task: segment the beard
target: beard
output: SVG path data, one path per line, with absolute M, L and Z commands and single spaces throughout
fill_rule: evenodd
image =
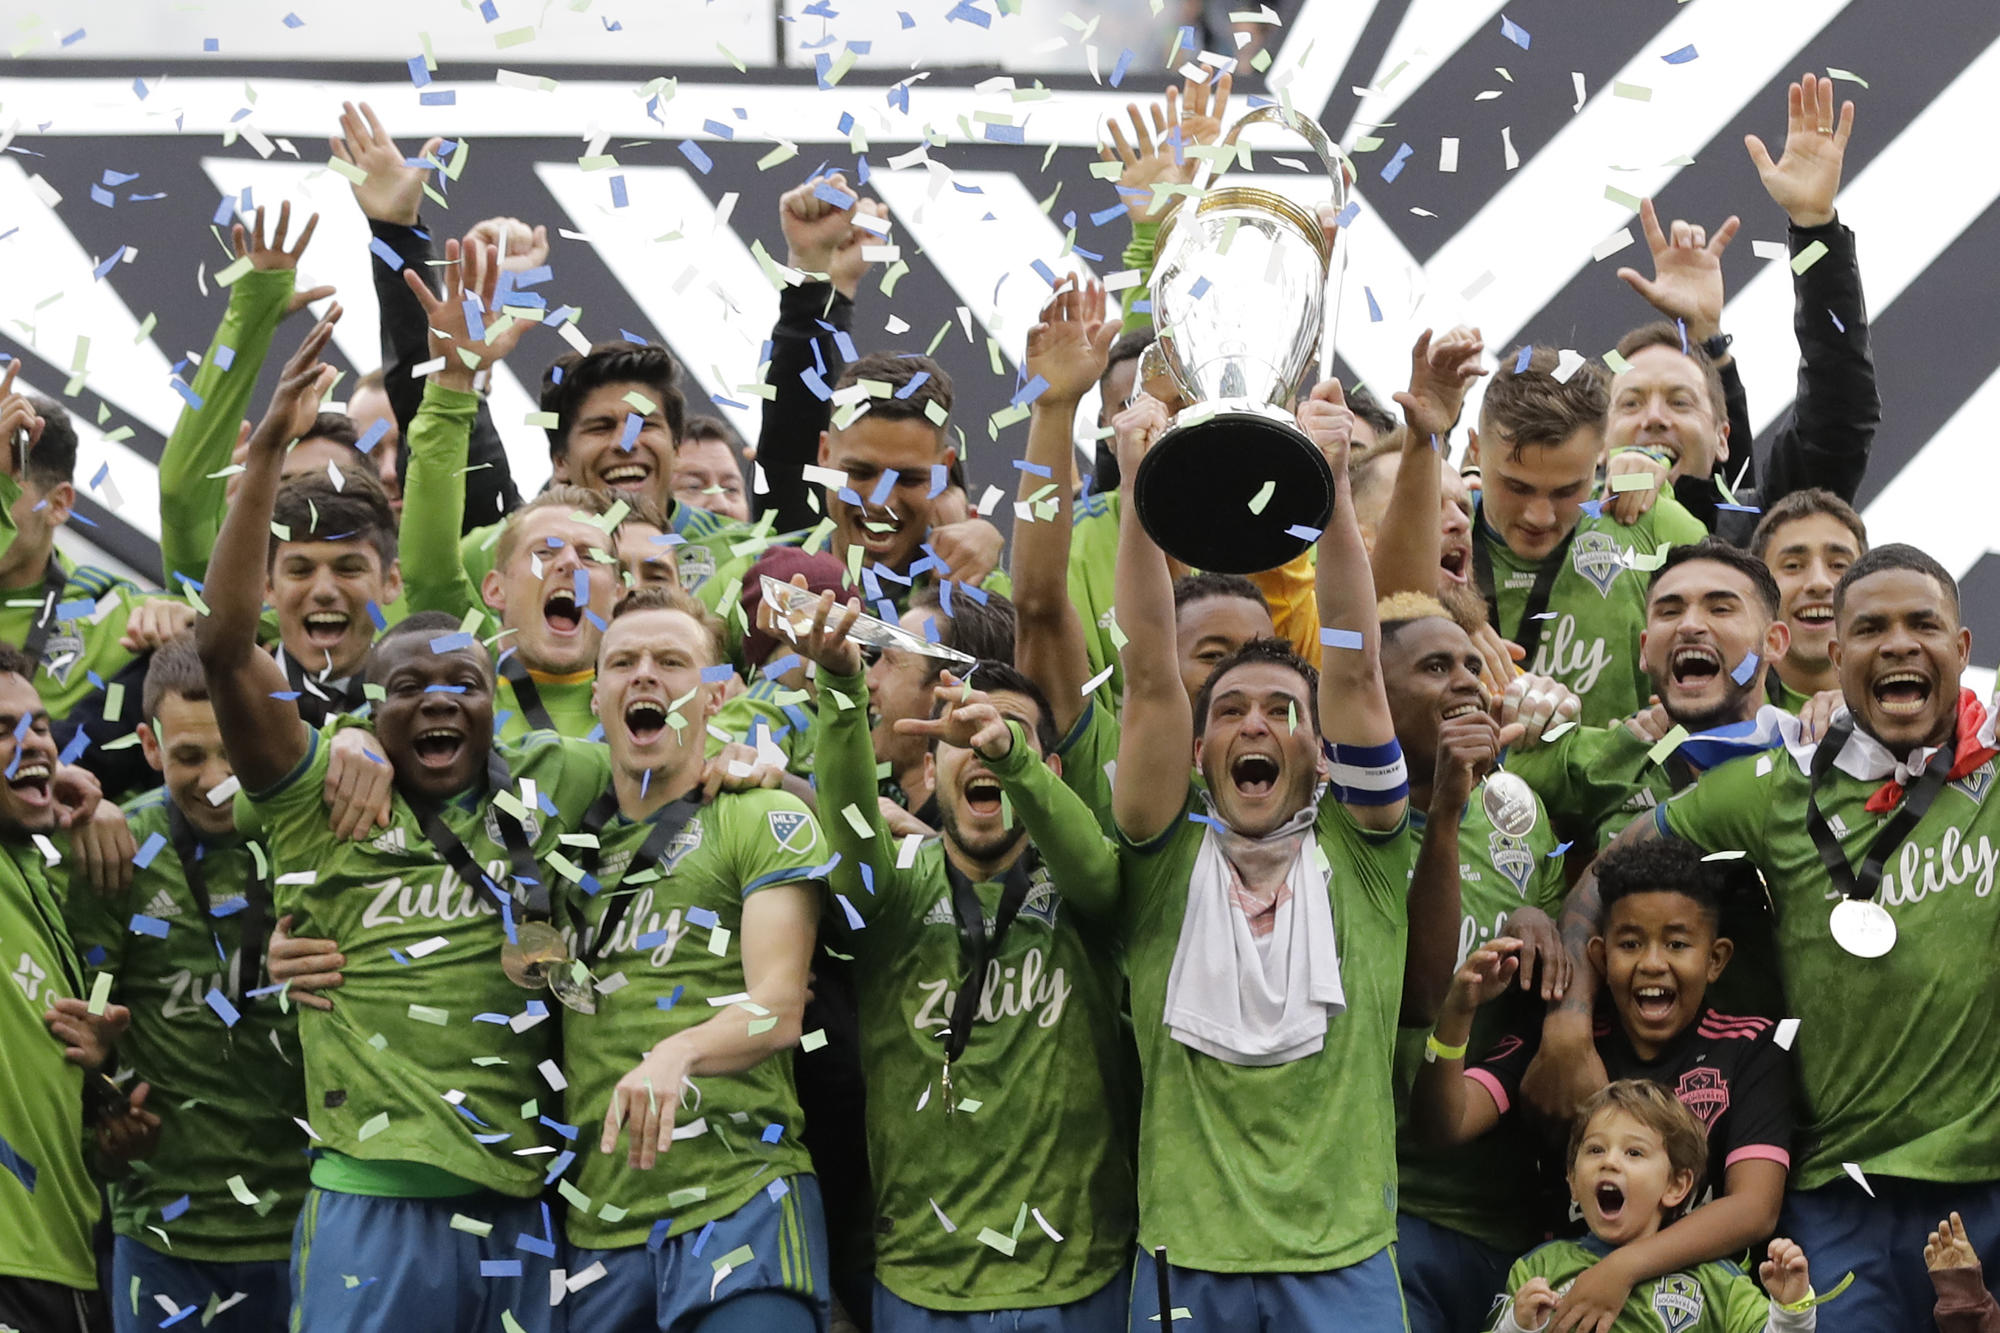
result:
M 1754 709 L 1746 713 L 1743 703 L 1751 697 L 1759 681 L 1754 676 L 1750 684 L 1733 686 L 1729 694 L 1712 706 L 1696 710 L 1685 710 L 1669 705 L 1667 711 L 1670 718 L 1692 734 L 1743 721 L 1754 713 Z
M 960 823 L 955 803 L 940 799 L 939 804 L 941 822 L 946 836 L 970 859 L 984 862 L 999 858 L 1026 835 L 1026 826 L 1017 820 L 1005 829 L 981 838 L 968 837 Z

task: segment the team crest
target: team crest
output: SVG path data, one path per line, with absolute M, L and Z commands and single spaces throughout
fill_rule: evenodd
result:
M 1491 863 L 1516 889 L 1518 895 L 1525 898 L 1535 866 L 1535 855 L 1521 839 L 1512 838 L 1497 830 L 1489 832 L 1489 850 Z
M 1993 760 L 1989 760 L 1968 774 L 1950 784 L 1975 802 L 1982 802 L 1985 794 L 1993 785 L 1996 770 Z
M 1037 864 L 1031 872 L 1029 878 L 1029 888 L 1018 914 L 1022 918 L 1032 918 L 1040 921 L 1052 929 L 1056 924 L 1059 898 L 1047 867 Z
M 690 592 L 698 591 L 716 572 L 717 565 L 714 553 L 708 547 L 689 543 L 681 543 L 676 546 L 674 553 L 679 580 L 684 590 Z
M 1688 1071 L 1682 1076 L 1676 1089 L 1676 1098 L 1702 1122 L 1705 1129 L 1712 1130 L 1719 1119 L 1729 1108 L 1731 1101 L 1728 1082 L 1715 1067 L 1703 1066 Z
M 43 670 L 59 685 L 66 685 L 83 659 L 85 644 L 81 634 L 70 626 L 76 622 L 54 625 L 46 641 L 41 665 Z
M 697 813 L 682 830 L 673 837 L 657 864 L 663 872 L 671 873 L 681 858 L 702 846 L 703 832 L 701 818 Z
M 1699 1323 L 1705 1307 L 1705 1298 L 1701 1288 L 1694 1278 L 1684 1273 L 1672 1273 L 1659 1279 L 1652 1300 L 1653 1309 L 1667 1333 L 1685 1333 Z
M 1623 551 L 1610 536 L 1600 531 L 1592 530 L 1577 532 L 1572 547 L 1572 560 L 1575 570 L 1592 584 L 1602 596 L 1608 596 L 1611 588 L 1625 568 Z
M 504 826 L 501 821 L 502 813 L 497 806 L 489 804 L 485 807 L 483 821 L 484 829 L 489 839 L 496 844 L 505 846 Z M 536 809 L 524 806 L 527 818 L 521 823 L 530 845 L 540 836 L 540 814 Z
M 788 853 L 803 854 L 811 851 L 817 844 L 817 833 L 810 815 L 802 811 L 775 810 L 766 812 L 770 830 L 780 849 Z

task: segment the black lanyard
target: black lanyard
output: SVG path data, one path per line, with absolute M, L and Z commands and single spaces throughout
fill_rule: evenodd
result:
M 57 622 L 56 611 L 68 580 L 68 575 L 55 556 L 51 555 L 45 571 L 40 615 L 31 628 L 22 645 L 22 649 L 31 662 L 40 664 L 52 626 Z
M 512 868 L 512 877 L 524 895 L 524 919 L 545 922 L 550 918 L 550 891 L 536 862 L 521 822 L 506 810 L 494 806 L 494 815 L 499 825 Z M 441 807 L 424 797 L 412 798 L 408 792 L 403 793 L 414 809 L 427 838 L 467 886 L 482 885 L 503 902 L 512 898 L 490 879 L 455 833 L 444 822 Z M 496 752 L 490 752 L 486 771 L 488 800 L 512 787 L 512 778 L 504 759 Z
M 1816 794 L 1853 731 L 1853 720 L 1846 718 L 1834 725 L 1820 743 L 1812 761 L 1807 800 L 1806 825 L 1833 883 L 1850 899 L 1862 901 L 1872 899 L 1886 868 L 1886 863 L 1926 813 L 1943 786 L 1954 761 L 1954 746 L 1950 741 L 1939 748 L 1926 765 L 1920 780 L 1906 792 L 1904 802 L 1868 847 L 1858 872 L 1851 866 L 1817 803 Z
M 1509 637 L 1524 649 L 1526 669 L 1533 670 L 1544 621 L 1540 618 L 1546 613 L 1554 582 L 1567 558 L 1576 533 L 1575 527 L 1540 565 L 1529 593 L 1518 630 L 1510 637 L 1501 623 L 1495 575 L 1488 537 L 1494 535 L 1482 516 L 1474 527 L 1473 546 L 1475 578 L 1486 605 L 1488 624 L 1505 639 Z
M 532 730 L 557 730 L 540 698 L 538 689 L 527 669 L 514 651 L 501 658 L 498 666 L 499 674 L 511 684 L 517 704 Z
M 652 818 L 652 828 L 641 848 L 627 865 L 625 873 L 655 865 L 665 855 L 671 843 L 702 807 L 700 788 L 658 810 Z M 594 966 L 607 941 L 614 935 L 630 904 L 632 893 L 617 892 L 608 904 L 604 916 L 587 947 L 579 949 L 585 966 Z M 579 832 L 595 838 L 619 807 L 615 788 L 609 786 L 586 814 Z M 587 874 L 595 875 L 602 858 L 602 845 L 584 846 L 580 864 Z M 579 915 L 577 925 L 580 944 L 584 934 L 584 923 Z M 618 886 L 600 884 L 599 893 Z
M 1034 852 L 1031 845 L 1015 860 L 1002 877 L 1003 891 L 990 938 L 986 932 L 984 914 L 975 882 L 961 872 L 946 854 L 945 861 L 953 911 L 959 928 L 962 950 L 968 960 L 968 970 L 955 999 L 946 1038 L 946 1066 L 960 1058 L 967 1046 L 988 966 L 996 956 L 1030 889 L 1029 871 Z
M 280 644 L 276 655 L 292 689 L 299 697 L 294 701 L 302 719 L 310 726 L 320 727 L 332 716 L 357 710 L 365 703 L 364 672 L 359 668 L 349 677 L 347 686 L 331 693 L 325 683 L 312 676 L 303 663 L 291 657 Z
M 240 1005 L 251 1002 L 243 997 L 260 982 L 268 933 L 268 909 L 270 890 L 266 879 L 265 860 L 252 852 L 253 869 L 244 907 L 237 963 L 230 976 L 228 998 Z M 172 844 L 189 889 L 203 918 L 214 918 L 197 836 L 180 808 L 169 799 L 167 812 Z

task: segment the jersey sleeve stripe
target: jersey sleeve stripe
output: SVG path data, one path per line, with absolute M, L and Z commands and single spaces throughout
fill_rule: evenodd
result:
M 1505 1115 L 1510 1108 L 1510 1099 L 1502 1084 L 1495 1076 L 1485 1069 L 1474 1068 L 1465 1071 L 1464 1077 L 1476 1082 L 1486 1089 L 1493 1099 L 1500 1114 Z
M 1725 1169 L 1743 1160 L 1767 1160 L 1775 1162 L 1789 1170 L 1792 1161 L 1790 1153 L 1786 1149 L 1773 1145 L 1756 1144 L 1743 1146 L 1730 1153 L 1725 1160 Z
M 815 883 L 823 881 L 823 874 L 815 874 L 819 867 L 807 866 L 785 868 L 770 872 L 755 879 L 744 886 L 742 896 L 747 899 L 752 893 L 771 886 L 784 883 Z

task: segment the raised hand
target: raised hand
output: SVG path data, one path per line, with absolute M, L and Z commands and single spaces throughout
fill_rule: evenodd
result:
M 1040 320 L 1028 333 L 1023 367 L 1030 379 L 1038 375 L 1049 385 L 1034 404 L 1073 408 L 1104 374 L 1109 350 L 1118 333 L 1117 321 L 1106 318 L 1107 300 L 1102 284 L 1094 280 L 1082 285 L 1073 274 L 1061 279 L 1040 314 Z
M 28 453 L 40 439 L 45 424 L 25 395 L 16 390 L 15 385 L 21 363 L 18 357 L 11 360 L 0 383 L 0 471 L 18 480 L 25 467 Z
M 249 258 L 254 269 L 260 271 L 294 270 L 314 233 L 319 219 L 317 213 L 311 215 L 299 233 L 294 247 L 286 250 L 286 238 L 290 220 L 290 203 L 283 201 L 274 232 L 268 245 L 264 239 L 265 211 L 261 205 L 255 210 L 253 231 L 247 235 L 241 223 L 232 225 L 232 248 L 238 258 Z M 294 292 L 287 304 L 288 315 L 315 301 L 332 297 L 336 289 L 328 284 L 307 290 Z
M 444 297 L 433 295 L 423 278 L 408 266 L 404 269 L 405 281 L 425 309 L 431 356 L 445 363 L 431 375 L 443 387 L 471 391 L 475 372 L 493 365 L 514 350 L 529 324 L 498 311 L 495 305 L 499 273 L 496 251 L 483 245 L 446 241 Z
M 437 164 L 443 139 L 434 137 L 427 141 L 417 158 L 432 165 L 411 166 L 368 104 L 343 103 L 341 122 L 342 135 L 328 139 L 334 156 L 365 171 L 367 179 L 352 184 L 353 193 L 365 216 L 375 220 L 413 226 L 417 223 L 429 174 Z
M 1146 114 L 1136 102 L 1127 106 L 1134 136 L 1129 142 L 1115 117 L 1107 124 L 1113 145 L 1100 147 L 1100 159 L 1123 164 L 1116 187 L 1133 221 L 1161 222 L 1180 201 L 1181 195 L 1156 196 L 1153 186 L 1191 184 L 1200 162 L 1186 153 L 1187 147 L 1218 143 L 1232 83 L 1231 75 L 1223 74 L 1210 84 L 1188 80 L 1183 93 L 1169 87 L 1164 102 L 1150 106 L 1150 133 Z M 1177 142 L 1172 130 L 1176 125 L 1181 130 Z
M 1345 400 L 1344 391 L 1338 379 L 1329 378 L 1314 385 L 1307 400 L 1300 407 L 1297 418 L 1299 426 L 1323 453 L 1337 478 L 1345 475 L 1355 419 Z
M 1666 317 L 1683 321 L 1689 342 L 1705 341 L 1719 333 L 1725 292 L 1719 259 L 1740 227 L 1740 219 L 1732 215 L 1710 236 L 1704 228 L 1677 219 L 1671 223 L 1670 234 L 1662 229 L 1652 199 L 1641 201 L 1642 226 L 1655 268 L 1655 276 L 1649 280 L 1632 268 L 1620 268 L 1616 274 Z
M 1744 143 L 1770 197 L 1785 210 L 1794 226 L 1811 227 L 1827 224 L 1834 218 L 1834 199 L 1840 184 L 1845 150 L 1853 129 L 1855 106 L 1851 101 L 1842 104 L 1837 121 L 1835 116 L 1833 80 L 1806 73 L 1799 82 L 1788 86 L 1788 132 L 1781 158 L 1774 163 L 1761 138 L 1746 134 Z
M 1114 445 L 1122 477 L 1136 477 L 1139 463 L 1169 424 L 1166 406 L 1158 399 L 1141 390 L 1130 404 L 1113 417 Z
M 247 447 L 250 454 L 281 450 L 306 433 L 315 422 L 321 401 L 335 380 L 336 368 L 319 361 L 343 309 L 336 302 L 313 328 L 281 372 L 279 383 L 264 417 L 252 433 Z
M 996 761 L 1003 758 L 1011 751 L 1013 740 L 1007 721 L 983 691 L 971 688 L 948 672 L 943 672 L 933 695 L 945 707 L 936 717 L 903 718 L 896 721 L 895 730 L 902 734 L 936 738 L 955 747 L 976 750 L 985 760 Z
M 1980 1261 L 1959 1213 L 1954 1211 L 1946 1220 L 1940 1223 L 1925 1245 L 1924 1255 L 1927 1271 L 1933 1272 L 1950 1269 L 1979 1269 Z
M 1478 364 L 1485 347 L 1479 329 L 1460 326 L 1435 339 L 1429 328 L 1420 335 L 1412 349 L 1410 388 L 1393 396 L 1403 409 L 1410 432 L 1418 438 L 1443 440 L 1458 421 L 1469 386 L 1488 372 Z
M 1454 976 L 1446 1002 L 1464 1013 L 1470 1013 L 1506 993 L 1520 966 L 1521 939 L 1506 937 L 1496 937 L 1472 952 Z
M 843 174 L 837 172 L 827 176 L 817 176 L 785 193 L 780 200 L 780 221 L 788 252 L 787 265 L 805 272 L 826 277 L 842 293 L 853 298 L 868 264 L 861 256 L 861 246 L 879 239 L 878 234 L 855 224 L 857 214 L 886 220 L 888 210 L 877 201 L 859 198 Z M 843 205 L 820 195 L 821 187 L 853 201 Z
M 532 226 L 516 218 L 503 216 L 481 220 L 466 233 L 463 243 L 467 246 L 482 245 L 495 249 L 500 254 L 499 269 L 509 272 L 525 272 L 547 263 L 550 251 L 546 226 Z
M 1770 1241 L 1767 1259 L 1760 1265 L 1760 1277 L 1772 1300 L 1780 1304 L 1793 1304 L 1808 1297 L 1812 1291 L 1807 1257 L 1800 1246 L 1788 1239 L 1780 1237 Z
M 834 594 L 830 591 L 821 594 L 815 606 L 809 627 L 802 633 L 797 631 L 792 617 L 784 613 L 772 599 L 765 599 L 759 607 L 759 628 L 793 643 L 801 656 L 836 675 L 849 676 L 860 674 L 863 664 L 859 648 L 847 638 L 848 633 L 862 612 L 859 601 L 851 598 L 844 607 L 836 607 Z M 806 587 L 804 575 L 794 575 L 793 586 Z

